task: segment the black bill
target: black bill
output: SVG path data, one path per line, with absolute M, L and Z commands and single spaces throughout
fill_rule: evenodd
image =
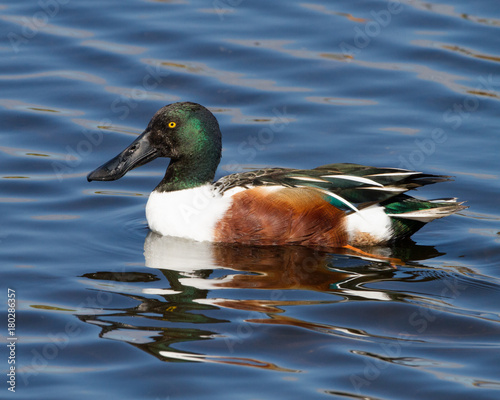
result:
M 87 176 L 88 181 L 107 181 L 116 180 L 124 176 L 128 171 L 145 164 L 159 156 L 158 150 L 153 146 L 151 144 L 148 138 L 150 131 L 145 131 L 129 146 L 122 152 L 112 159 L 96 169 Z

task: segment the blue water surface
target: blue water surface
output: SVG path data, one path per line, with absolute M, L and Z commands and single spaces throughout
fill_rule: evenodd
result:
M 0 2 L 0 243 L 1 371 L 0 398 L 33 399 L 176 399 L 498 399 L 500 395 L 500 218 L 499 205 L 500 8 L 496 1 L 392 1 L 134 0 L 128 1 L 20 0 Z M 162 177 L 168 160 L 158 159 L 115 182 L 87 182 L 86 174 L 118 153 L 143 130 L 157 109 L 174 101 L 194 101 L 209 107 L 219 120 L 223 135 L 223 158 L 216 176 L 263 166 L 311 168 L 336 161 L 396 167 L 454 176 L 453 181 L 420 189 L 415 195 L 425 198 L 458 197 L 470 208 L 426 226 L 408 243 L 371 251 L 398 260 L 391 262 L 342 251 L 328 253 L 299 247 L 223 247 L 152 235 L 143 215 L 148 195 Z M 16 293 L 15 329 L 8 330 L 8 293 Z M 15 393 L 9 390 L 9 367 L 15 366 Z M 6 343 L 17 337 L 12 365 Z

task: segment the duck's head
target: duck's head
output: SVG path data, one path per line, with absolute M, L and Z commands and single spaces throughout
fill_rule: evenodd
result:
M 128 171 L 145 164 L 158 157 L 167 157 L 171 159 L 164 178 L 155 190 L 162 191 L 168 191 L 179 190 L 196 187 L 213 181 L 214 176 L 221 157 L 221 134 L 217 120 L 209 110 L 199 104 L 187 102 L 169 104 L 157 111 L 147 126 L 146 130 L 123 151 L 115 157 L 89 174 L 87 178 L 89 182 L 94 180 L 101 181 L 116 180 L 124 176 Z

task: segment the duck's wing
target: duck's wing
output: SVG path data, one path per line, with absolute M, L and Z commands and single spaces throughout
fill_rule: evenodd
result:
M 282 168 L 266 168 L 264 169 L 254 170 L 246 172 L 230 174 L 221 178 L 214 183 L 214 187 L 220 192 L 223 193 L 231 189 L 238 188 L 238 187 L 246 189 L 259 186 L 279 186 L 292 187 L 282 180 L 282 178 L 292 171 L 298 171 L 294 169 Z
M 329 202 L 341 209 L 356 211 L 369 205 L 382 202 L 408 191 L 425 185 L 450 180 L 449 176 L 425 174 L 420 172 L 396 168 L 379 168 L 355 164 L 341 163 L 324 165 L 310 170 L 279 168 L 270 168 L 247 172 L 234 174 L 226 176 L 217 181 L 214 185 L 221 193 L 237 187 L 247 189 L 258 186 L 308 187 L 317 189 L 329 197 Z

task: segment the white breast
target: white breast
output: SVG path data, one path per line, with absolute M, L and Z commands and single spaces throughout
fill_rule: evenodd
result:
M 207 184 L 196 188 L 170 192 L 161 192 L 153 191 L 150 195 L 146 208 L 146 216 L 150 229 L 155 232 L 165 236 L 172 236 L 186 238 L 201 241 L 213 241 L 214 237 L 214 229 L 217 222 L 224 214 L 230 206 L 232 201 L 230 196 L 222 196 L 211 189 L 213 185 Z

